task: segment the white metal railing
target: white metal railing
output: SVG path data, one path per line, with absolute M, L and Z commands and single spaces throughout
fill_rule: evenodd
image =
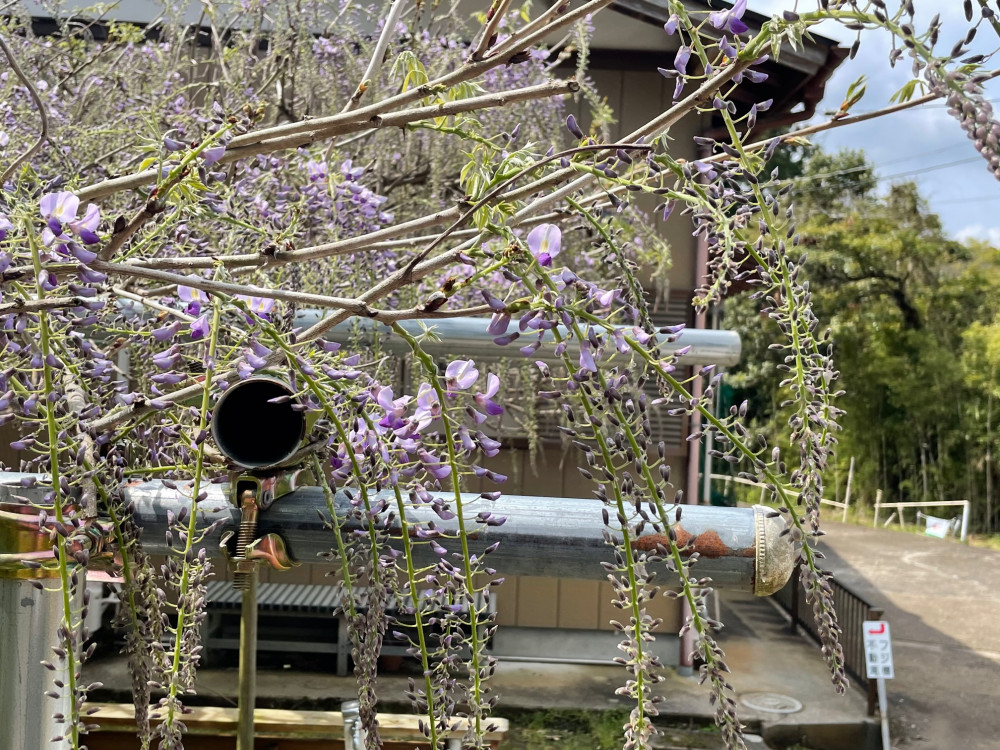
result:
M 966 500 L 947 501 L 901 502 L 882 502 L 882 490 L 877 490 L 873 525 L 877 526 L 881 508 L 894 508 L 900 510 L 899 517 L 902 522 L 902 508 L 919 508 L 949 506 L 962 506 L 963 510 L 960 531 L 960 541 L 967 541 L 968 526 L 970 511 L 970 502 Z
M 882 502 L 882 490 L 877 490 L 876 494 L 873 526 L 877 526 L 881 508 L 891 508 L 900 509 L 900 519 L 902 520 L 902 509 L 912 507 L 962 506 L 963 510 L 960 531 L 960 540 L 964 542 L 967 538 L 970 510 L 970 504 L 969 500 L 951 501 L 900 502 Z M 725 488 L 724 492 L 728 492 L 729 483 L 732 482 L 761 488 L 760 504 L 764 503 L 766 488 L 759 482 L 741 477 L 733 476 L 726 474 L 710 474 L 709 478 L 713 481 L 721 481 L 725 483 Z M 851 481 L 853 473 L 853 457 L 844 501 L 830 500 L 822 497 L 820 503 L 843 509 L 843 516 L 842 520 L 846 521 L 847 513 L 850 504 L 851 486 Z M 786 492 L 791 495 L 798 496 L 798 492 L 786 488 Z
M 710 474 L 710 480 L 715 481 L 723 481 L 725 486 L 724 493 L 728 493 L 729 482 L 733 482 L 760 488 L 761 492 L 761 498 L 759 502 L 763 505 L 765 501 L 766 487 L 758 482 L 741 477 L 734 476 L 726 474 Z M 824 498 L 820 499 L 821 504 L 829 505 L 843 509 L 842 521 L 846 521 L 847 513 L 850 503 L 850 482 L 847 493 L 844 501 L 831 500 Z M 797 497 L 800 493 L 789 488 L 784 488 L 787 494 Z

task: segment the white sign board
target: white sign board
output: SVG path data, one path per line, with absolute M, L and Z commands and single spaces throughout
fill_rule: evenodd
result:
M 925 515 L 926 527 L 925 535 L 941 538 L 945 538 L 951 529 L 951 520 L 927 515 Z
M 863 633 L 867 675 L 867 679 L 893 679 L 894 673 L 889 624 L 884 621 L 864 621 L 863 626 Z

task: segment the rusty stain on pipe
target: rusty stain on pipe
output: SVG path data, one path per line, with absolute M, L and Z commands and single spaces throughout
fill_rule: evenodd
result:
M 789 579 L 794 566 L 794 550 L 789 540 L 781 534 L 787 526 L 780 517 L 768 517 L 769 509 L 764 506 L 753 505 L 755 533 L 753 546 L 735 548 L 726 544 L 715 530 L 708 529 L 694 535 L 686 530 L 681 523 L 674 525 L 672 531 L 682 556 L 687 557 L 696 552 L 700 557 L 710 559 L 742 557 L 754 559 L 753 592 L 758 596 L 768 596 L 781 589 Z M 633 549 L 648 552 L 669 550 L 669 538 L 661 533 L 645 534 L 632 542 Z

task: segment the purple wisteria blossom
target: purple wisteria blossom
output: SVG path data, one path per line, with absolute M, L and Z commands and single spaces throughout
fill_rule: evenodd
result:
M 210 328 L 207 313 L 204 313 L 190 324 L 190 331 L 192 338 L 197 340 L 207 336 Z
M 675 56 L 674 65 L 675 70 L 682 75 L 686 75 L 687 71 L 687 66 L 690 60 L 691 54 L 691 48 L 683 44 L 678 50 Z
M 224 155 L 227 147 L 223 145 L 211 147 L 201 152 L 205 165 L 209 166 L 218 162 Z
M 486 330 L 490 335 L 499 336 L 506 334 L 508 328 L 511 321 L 511 316 L 504 312 L 498 312 L 493 314 L 489 325 Z
M 418 389 L 417 400 L 417 407 L 414 413 L 413 417 L 417 424 L 417 431 L 421 430 L 428 425 L 434 420 L 440 417 L 442 411 L 442 407 L 436 391 L 433 386 L 428 383 L 422 383 Z
M 449 392 L 460 390 L 466 390 L 474 385 L 479 376 L 479 372 L 475 367 L 473 360 L 455 360 L 449 364 L 446 370 L 446 382 Z
M 99 208 L 94 204 L 88 204 L 84 217 L 77 219 L 77 213 L 80 202 L 79 198 L 70 191 L 42 195 L 40 202 L 41 217 L 45 219 L 47 226 L 42 232 L 43 243 L 47 246 L 56 241 L 67 242 L 72 239 L 64 233 L 64 226 L 88 245 L 101 241 L 96 233 L 100 222 Z
M 451 475 L 451 466 L 433 453 L 425 449 L 419 448 L 417 453 L 423 466 L 427 472 L 437 479 L 444 479 Z
M 305 165 L 307 176 L 310 182 L 325 181 L 328 176 L 328 168 L 326 163 L 313 160 L 308 160 Z
M 484 454 L 488 457 L 493 457 L 497 455 L 502 445 L 500 441 L 494 440 L 481 431 L 477 431 L 475 435 L 478 443 Z
M 174 368 L 179 358 L 179 350 L 177 346 L 173 345 L 168 349 L 153 355 L 152 360 L 154 366 L 161 370 L 170 370 Z
M 715 28 L 721 30 L 727 30 L 734 34 L 740 34 L 748 31 L 748 26 L 741 20 L 746 10 L 747 0 L 736 0 L 732 8 L 713 12 L 709 14 L 709 23 Z
M 351 159 L 346 159 L 341 166 L 341 172 L 345 179 L 349 181 L 354 181 L 360 178 L 364 173 L 364 167 L 354 167 Z
M 77 221 L 70 222 L 70 229 L 75 234 L 86 244 L 95 244 L 101 240 L 96 233 L 100 223 L 100 215 L 99 208 L 93 203 L 89 204 L 83 217 Z
M 199 289 L 182 285 L 178 285 L 177 290 L 178 296 L 182 302 L 188 303 L 184 311 L 191 315 L 199 315 L 201 306 L 209 301 L 207 293 Z
M 487 376 L 487 388 L 485 392 L 475 394 L 474 401 L 479 408 L 486 412 L 485 415 L 476 409 L 470 407 L 470 411 L 477 424 L 486 420 L 487 416 L 496 416 L 503 413 L 503 408 L 492 399 L 497 394 L 500 383 L 498 376 L 490 372 Z
M 385 416 L 377 423 L 382 427 L 393 430 L 397 430 L 405 426 L 404 418 L 408 404 L 412 399 L 408 395 L 395 399 L 393 389 L 387 386 L 377 387 L 376 401 L 385 412 Z
M 58 280 L 55 274 L 46 269 L 43 269 L 38 276 L 39 284 L 44 291 L 54 291 L 58 286 Z
M 151 334 L 155 340 L 161 342 L 169 340 L 179 332 L 181 327 L 181 321 L 174 321 L 173 323 L 153 330 Z
M 244 356 L 237 365 L 237 373 L 240 379 L 245 379 L 251 376 L 255 372 L 268 366 L 267 356 L 273 351 L 257 341 L 252 341 L 249 347 L 244 350 Z
M 240 295 L 236 295 L 238 300 L 239 299 L 246 303 L 251 313 L 267 320 L 274 307 L 275 303 L 273 298 Z
M 531 253 L 542 267 L 550 267 L 553 259 L 561 251 L 561 230 L 555 224 L 542 224 L 531 230 L 527 237 L 527 244 Z

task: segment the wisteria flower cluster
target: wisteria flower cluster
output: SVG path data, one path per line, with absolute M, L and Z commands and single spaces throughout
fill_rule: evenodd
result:
M 169 11 L 151 28 L 103 22 L 84 40 L 75 21 L 56 17 L 57 35 L 35 37 L 27 8 L 14 7 L 0 24 L 0 48 L 11 67 L 0 78 L 0 423 L 8 425 L 25 487 L 40 492 L 39 518 L 53 548 L 35 583 L 64 593 L 52 671 L 62 747 L 83 748 L 89 728 L 82 665 L 90 657 L 82 570 L 101 552 L 120 579 L 121 614 L 142 747 L 182 748 L 186 696 L 194 690 L 215 526 L 204 520 L 209 489 L 241 471 L 211 440 L 213 411 L 227 392 L 261 375 L 284 384 L 289 394 L 272 400 L 306 416 L 304 441 L 292 458 L 323 491 L 332 565 L 343 592 L 367 747 L 378 748 L 378 654 L 386 636 L 404 641 L 422 668 L 406 690 L 430 747 L 443 749 L 456 726 L 468 728 L 462 746 L 485 748 L 497 697 L 489 683 L 498 663 L 486 648 L 496 629 L 493 600 L 505 572 L 494 568 L 496 545 L 475 554 L 469 542 L 508 521 L 496 508 L 506 479 L 494 460 L 505 447 L 503 422 L 543 407 L 558 414 L 565 443 L 593 491 L 594 523 L 603 528 L 624 675 L 621 690 L 633 707 L 622 737 L 626 748 L 652 747 L 663 667 L 652 646 L 658 624 L 646 605 L 658 594 L 683 604 L 685 641 L 697 659 L 728 746 L 744 746 L 733 686 L 706 602 L 713 583 L 699 573 L 697 553 L 678 531 L 685 496 L 671 477 L 666 447 L 652 427 L 657 410 L 688 417 L 691 445 L 711 433 L 712 454 L 767 490 L 798 559 L 836 688 L 845 689 L 844 659 L 830 585 L 817 552 L 823 477 L 836 443 L 838 374 L 811 301 L 786 188 L 773 183 L 766 163 L 786 138 L 758 133 L 758 120 L 773 104 L 756 94 L 774 60 L 828 19 L 860 32 L 885 29 L 898 41 L 891 62 L 910 55 L 915 81 L 947 104 L 996 172 L 998 128 L 982 89 L 986 58 L 963 57 L 976 29 L 999 27 L 986 3 L 951 54 L 938 55 L 939 19 L 919 34 L 910 0 L 891 12 L 883 0 L 826 2 L 755 21 L 743 0 L 722 9 L 668 0 L 663 39 L 674 56 L 659 72 L 673 84 L 673 105 L 618 142 L 605 138 L 609 114 L 586 73 L 590 35 L 610 0 L 551 5 L 531 19 L 499 2 L 470 30 L 432 5 L 378 7 L 310 0 L 289 7 L 272 0 L 215 8 L 208 28 L 191 30 Z M 689 369 L 674 343 L 682 326 L 655 326 L 647 271 L 670 263 L 653 217 L 687 225 L 709 252 L 709 273 L 695 303 L 707 308 L 744 284 L 779 329 L 791 452 L 770 447 L 745 426 L 746 406 L 718 416 L 711 407 L 721 374 L 711 366 Z M 165 564 L 153 566 L 127 487 L 146 478 L 190 501 L 168 524 Z M 436 320 L 479 317 L 497 351 L 495 361 L 460 351 L 432 357 Z M 712 117 L 719 128 L 695 141 L 702 158 L 682 159 L 672 145 L 683 116 Z M 564 99 L 575 94 L 594 107 L 587 119 L 567 112 Z M 580 63 L 575 77 L 552 78 L 571 55 Z M 512 372 L 528 387 L 513 395 Z M 565 36 L 571 46 L 543 46 Z

